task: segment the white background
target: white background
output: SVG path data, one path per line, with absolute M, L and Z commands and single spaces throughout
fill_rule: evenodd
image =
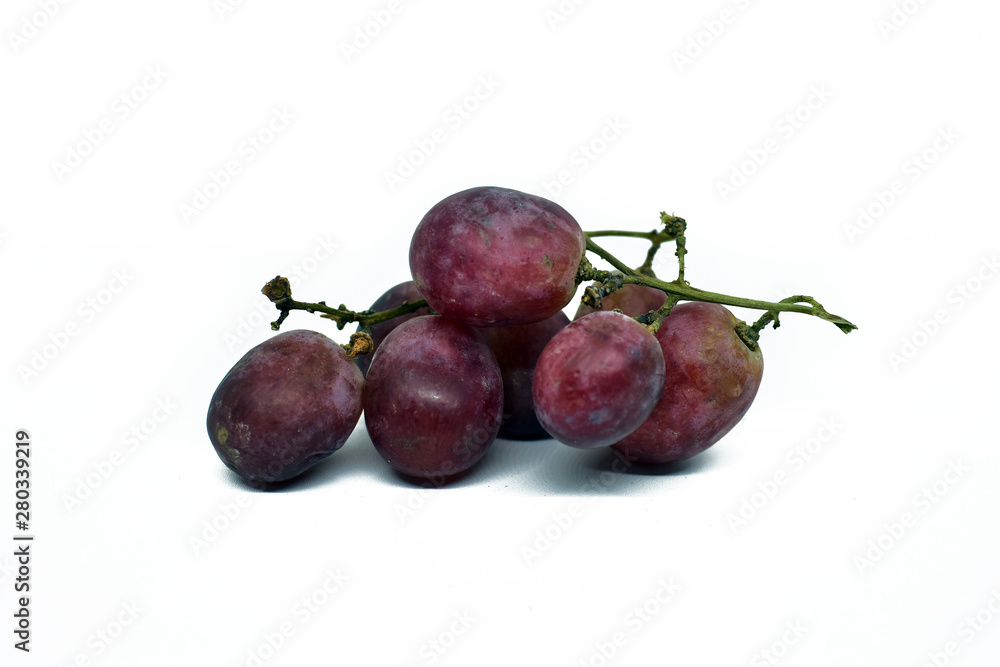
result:
M 527 2 L 402 1 L 385 27 L 388 2 L 113 2 L 50 2 L 7 0 L 1 14 L 0 263 L 5 294 L 0 429 L 7 453 L 0 458 L 0 540 L 13 535 L 13 441 L 17 428 L 32 434 L 32 653 L 13 650 L 14 546 L 0 548 L 0 663 L 51 665 L 547 664 L 864 665 L 995 664 L 1000 655 L 1000 456 L 997 452 L 997 280 L 996 181 L 1000 7 L 990 2 L 610 2 Z M 788 315 L 762 338 L 767 370 L 754 406 L 737 428 L 709 452 L 656 474 L 607 475 L 607 454 L 573 450 L 554 442 L 498 442 L 475 473 L 448 489 L 417 493 L 381 463 L 361 425 L 342 450 L 280 494 L 253 493 L 221 464 L 208 441 L 203 420 L 212 391 L 241 354 L 268 337 L 275 313 L 258 290 L 273 275 L 297 275 L 295 296 L 364 309 L 386 288 L 409 277 L 406 255 L 410 233 L 428 207 L 452 192 L 490 183 L 554 198 L 588 228 L 652 229 L 663 209 L 689 220 L 688 278 L 697 287 L 763 299 L 808 293 L 861 327 L 849 336 L 812 317 Z M 325 320 L 295 312 L 284 325 L 348 338 Z M 630 264 L 641 262 L 645 244 L 628 240 L 606 244 Z M 231 161 L 240 169 L 219 189 L 211 179 Z M 674 262 L 667 248 L 655 266 L 668 277 Z M 275 110 L 295 117 L 268 135 Z

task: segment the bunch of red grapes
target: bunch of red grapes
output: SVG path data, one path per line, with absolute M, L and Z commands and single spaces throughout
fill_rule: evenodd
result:
M 588 239 L 574 218 L 559 205 L 540 197 L 498 187 L 478 187 L 451 195 L 430 209 L 415 230 L 408 254 L 413 280 L 392 287 L 365 312 L 378 312 L 425 300 L 427 306 L 370 326 L 373 351 L 354 356 L 323 334 L 302 329 L 278 334 L 249 351 L 226 375 L 212 397 L 207 420 L 209 437 L 223 462 L 250 483 L 260 486 L 293 478 L 342 447 L 363 414 L 375 450 L 400 474 L 419 483 L 444 484 L 464 473 L 481 460 L 496 438 L 531 440 L 550 437 L 577 448 L 613 447 L 632 462 L 661 463 L 682 460 L 704 451 L 732 429 L 748 410 L 761 382 L 763 364 L 759 347 L 737 334 L 741 322 L 723 305 L 693 301 L 675 305 L 655 328 L 634 319 L 663 307 L 668 294 L 654 287 L 628 284 L 602 298 L 599 311 L 581 304 L 572 323 L 562 311 L 574 297 Z

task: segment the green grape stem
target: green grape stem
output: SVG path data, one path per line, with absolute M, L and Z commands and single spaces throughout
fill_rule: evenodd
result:
M 766 311 L 764 315 L 743 334 L 756 344 L 761 330 L 773 321 L 776 329 L 779 323 L 778 317 L 781 312 L 791 312 L 811 315 L 832 323 L 846 334 L 858 327 L 842 317 L 829 313 L 817 300 L 801 295 L 793 296 L 778 302 L 771 302 L 732 296 L 691 287 L 684 279 L 682 271 L 677 281 L 667 282 L 641 274 L 627 266 L 596 243 L 588 236 L 586 243 L 587 250 L 602 258 L 623 274 L 621 283 L 643 285 L 659 289 L 677 300 L 699 301 Z M 594 280 L 602 283 L 613 276 L 612 272 L 595 269 L 585 257 L 582 261 L 577 276 L 577 281 Z M 658 327 L 662 317 L 650 318 L 646 325 Z M 678 251 L 679 261 L 684 254 Z M 675 305 L 668 299 L 670 307 Z
M 411 302 L 406 302 L 394 308 L 376 312 L 371 310 L 355 311 L 348 309 L 342 304 L 337 308 L 330 307 L 323 301 L 315 303 L 301 302 L 292 299 L 290 284 L 287 278 L 276 276 L 260 290 L 272 301 L 280 312 L 278 319 L 270 324 L 273 331 L 278 331 L 291 310 L 301 310 L 310 313 L 320 313 L 320 317 L 334 321 L 340 331 L 349 323 L 356 322 L 361 325 L 361 332 L 369 331 L 373 325 L 427 307 L 427 302 L 423 299 Z
M 687 252 L 685 234 L 687 224 L 684 218 L 661 212 L 662 230 L 647 232 L 604 230 L 585 233 L 587 250 L 610 263 L 620 274 L 594 268 L 584 253 L 578 268 L 575 282 L 596 281 L 603 284 L 598 288 L 591 286 L 584 290 L 583 302 L 599 310 L 602 298 L 628 284 L 642 285 L 662 290 L 667 294 L 667 300 L 660 309 L 641 315 L 636 319 L 655 332 L 674 306 L 682 300 L 697 301 L 761 310 L 765 313 L 752 325 L 741 324 L 736 331 L 749 347 L 755 348 L 761 332 L 769 323 L 778 328 L 780 312 L 791 312 L 811 315 L 832 323 L 845 333 L 857 329 L 856 325 L 841 317 L 830 313 L 812 297 L 797 295 L 775 302 L 750 299 L 713 292 L 692 287 L 684 278 L 684 259 Z M 296 301 L 292 297 L 290 284 L 287 278 L 277 276 L 262 287 L 262 292 L 274 303 L 280 314 L 277 320 L 271 323 L 272 330 L 277 331 L 292 310 L 302 310 L 334 321 L 340 330 L 353 321 L 360 324 L 359 331 L 345 347 L 352 354 L 364 354 L 370 342 L 370 330 L 373 325 L 427 307 L 427 302 L 422 299 L 379 312 L 370 310 L 352 311 L 342 304 L 336 309 L 322 301 L 314 303 Z M 633 270 L 595 242 L 594 238 L 609 236 L 644 239 L 652 243 L 644 262 L 638 269 Z M 657 279 L 652 271 L 652 261 L 661 244 L 675 242 L 679 267 L 678 278 L 670 283 Z

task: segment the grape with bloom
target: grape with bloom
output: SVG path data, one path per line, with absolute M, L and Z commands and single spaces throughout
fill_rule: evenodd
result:
M 405 476 L 438 484 L 445 482 L 475 465 L 494 441 L 500 426 L 503 407 L 503 387 L 500 369 L 490 348 L 471 327 L 435 314 L 411 319 L 390 332 L 375 355 L 367 375 L 364 393 L 364 413 L 367 430 L 376 449 L 393 468 Z
M 566 209 L 541 197 L 501 187 L 474 187 L 454 194 L 433 205 L 416 227 L 409 246 L 410 280 L 391 287 L 365 312 L 293 300 L 289 280 L 277 276 L 261 290 L 281 312 L 272 326 L 276 331 L 292 310 L 321 314 L 342 327 L 356 321 L 359 326 L 349 345 L 339 346 L 321 334 L 302 330 L 279 334 L 249 351 L 225 376 L 212 398 L 207 419 L 209 438 L 223 462 L 255 486 L 293 478 L 343 445 L 363 414 L 373 448 L 401 475 L 420 484 L 443 485 L 475 467 L 498 437 L 527 440 L 551 437 L 577 448 L 611 447 L 633 462 L 661 463 L 691 458 L 717 442 L 741 420 L 757 394 L 764 367 L 757 337 L 784 312 L 805 313 L 829 321 L 846 334 L 857 327 L 809 297 L 797 296 L 771 303 L 698 290 L 684 279 L 686 220 L 661 212 L 661 228 L 648 233 L 603 230 L 586 235 Z M 645 238 L 652 244 L 643 266 L 634 272 L 593 241 L 598 236 Z M 657 250 L 665 242 L 677 243 L 678 278 L 669 283 L 650 277 L 648 269 Z M 577 311 L 571 323 L 563 312 L 582 281 L 595 281 L 586 296 Z M 748 327 L 721 304 L 763 309 L 765 315 Z M 610 262 L 618 271 L 596 270 L 584 255 L 585 249 Z
M 247 352 L 224 377 L 211 399 L 207 419 L 209 437 L 222 461 L 249 483 L 264 484 L 291 479 L 341 448 L 354 429 L 361 415 L 363 378 L 360 370 L 348 357 L 344 349 L 322 334 L 304 329 L 278 334 Z
M 418 225 L 411 240 L 409 262 L 414 282 L 430 306 L 441 315 L 477 327 L 501 326 L 536 322 L 550 317 L 567 305 L 577 290 L 576 275 L 587 241 L 576 220 L 559 205 L 540 197 L 504 188 L 477 187 L 451 195 L 432 207 Z
M 659 344 L 647 328 L 626 315 L 612 311 L 602 311 L 591 314 L 571 323 L 552 338 L 538 359 L 533 382 L 533 395 L 536 414 L 542 426 L 560 442 L 582 448 L 607 446 L 621 439 L 640 426 L 650 414 L 658 401 L 664 385 L 664 359 Z
M 656 335 L 665 360 L 667 380 L 661 397 L 651 415 L 639 428 L 612 446 L 630 460 L 645 463 L 662 463 L 690 458 L 717 442 L 742 419 L 755 397 L 762 378 L 763 360 L 759 347 L 752 350 L 737 334 L 735 328 L 740 322 L 725 306 L 709 303 L 691 302 L 677 305 L 663 321 Z

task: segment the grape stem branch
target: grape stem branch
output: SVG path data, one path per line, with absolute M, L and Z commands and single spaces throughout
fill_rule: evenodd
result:
M 602 284 L 598 287 L 590 286 L 584 292 L 583 303 L 600 310 L 602 298 L 628 284 L 647 286 L 662 290 L 668 295 L 663 307 L 640 316 L 638 320 L 655 332 L 673 307 L 682 300 L 699 301 L 766 311 L 753 325 L 742 325 L 737 331 L 749 346 L 755 347 L 761 331 L 770 324 L 778 328 L 780 312 L 792 312 L 811 315 L 833 323 L 846 334 L 858 327 L 839 316 L 830 313 L 811 296 L 797 295 L 775 302 L 743 298 L 699 289 L 691 286 L 685 279 L 686 221 L 682 218 L 663 212 L 660 216 L 663 229 L 646 232 L 604 230 L 585 233 L 587 250 L 609 262 L 619 273 L 595 269 L 585 255 L 581 260 L 575 282 L 596 281 Z M 340 330 L 353 321 L 359 323 L 359 332 L 351 336 L 351 345 L 343 346 L 352 354 L 364 354 L 371 340 L 369 333 L 373 325 L 415 311 L 428 305 L 424 299 L 404 303 L 397 307 L 377 312 L 371 310 L 353 311 L 342 304 L 335 309 L 322 301 L 313 304 L 292 299 L 290 284 L 287 278 L 276 276 L 263 287 L 262 291 L 280 312 L 278 319 L 270 324 L 276 332 L 292 310 L 302 310 L 334 321 Z M 651 243 L 644 263 L 634 271 L 593 240 L 600 237 L 620 237 L 646 239 Z M 653 260 L 661 245 L 671 241 L 675 243 L 679 267 L 677 280 L 666 282 L 656 278 L 652 269 Z
M 776 328 L 779 324 L 778 315 L 782 312 L 792 312 L 811 315 L 832 323 L 846 334 L 855 329 L 856 325 L 841 317 L 830 313 L 818 302 L 810 297 L 799 295 L 776 302 L 771 302 L 732 296 L 691 287 L 683 278 L 683 256 L 686 252 L 678 248 L 677 256 L 682 266 L 678 280 L 667 282 L 640 273 L 631 269 L 595 242 L 588 236 L 586 243 L 587 249 L 608 262 L 622 274 L 620 283 L 643 285 L 659 289 L 677 300 L 699 301 L 766 311 L 764 315 L 752 326 L 748 327 L 744 334 L 756 343 L 762 329 L 773 321 Z M 612 272 L 595 269 L 584 256 L 577 277 L 578 281 L 595 280 L 602 283 L 613 278 Z
M 423 299 L 406 303 L 394 308 L 377 312 L 371 310 L 361 311 L 351 311 L 342 304 L 337 308 L 330 307 L 323 301 L 315 303 L 301 302 L 292 299 L 290 284 L 287 278 L 277 276 L 262 287 L 262 293 L 269 298 L 280 312 L 278 319 L 271 323 L 271 329 L 277 331 L 291 310 L 300 310 L 312 313 L 320 313 L 322 317 L 334 321 L 340 331 L 349 323 L 358 322 L 361 326 L 361 330 L 370 330 L 373 325 L 393 318 L 413 312 L 427 306 L 427 302 Z

